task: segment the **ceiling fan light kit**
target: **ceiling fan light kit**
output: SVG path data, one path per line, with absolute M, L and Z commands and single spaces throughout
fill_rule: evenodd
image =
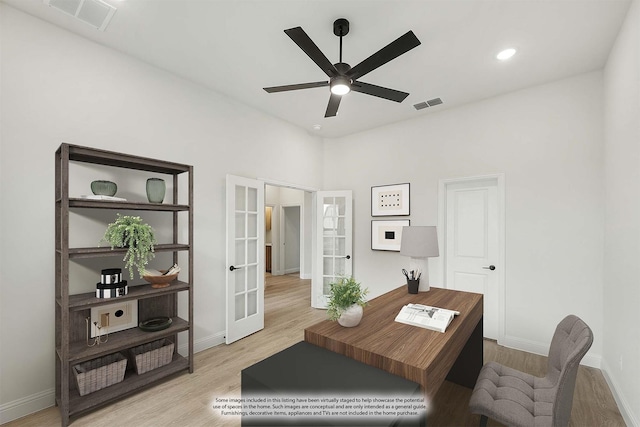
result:
M 340 38 L 340 55 L 338 63 L 332 64 L 301 27 L 292 28 L 284 31 L 322 70 L 329 77 L 329 81 L 324 81 L 263 88 L 266 92 L 272 93 L 329 86 L 331 95 L 324 118 L 336 116 L 342 96 L 352 91 L 361 93 L 401 103 L 410 93 L 403 92 L 359 81 L 359 78 L 414 48 L 418 46 L 420 42 L 411 30 L 406 33 L 380 50 L 353 67 L 342 61 L 342 38 L 349 33 L 349 21 L 343 18 L 335 20 L 333 27 L 334 34 Z
M 338 76 L 331 79 L 330 85 L 330 89 L 333 94 L 338 95 L 345 95 L 351 91 L 351 80 L 343 76 Z

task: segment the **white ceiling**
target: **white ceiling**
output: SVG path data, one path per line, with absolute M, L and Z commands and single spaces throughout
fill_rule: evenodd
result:
M 2 0 L 7 4 L 99 43 L 125 53 L 216 91 L 324 137 L 337 137 L 391 123 L 435 113 L 444 109 L 549 81 L 602 68 L 629 6 L 630 0 L 403 0 L 104 0 L 118 8 L 106 31 L 101 32 L 44 4 L 43 0 Z M 362 81 L 411 93 L 401 104 L 358 93 L 348 94 L 341 102 L 338 117 L 323 118 L 330 92 L 328 87 L 269 94 L 262 87 L 327 80 L 326 76 L 282 30 L 300 25 L 332 62 L 338 62 L 339 40 L 333 33 L 333 21 L 343 16 L 351 22 L 350 32 L 343 40 L 343 60 L 353 66 L 411 29 L 421 41 L 421 45 L 363 77 Z M 506 47 L 516 47 L 519 53 L 506 63 L 495 59 L 496 53 Z M 439 96 L 445 104 L 418 111 L 412 105 Z M 315 123 L 323 126 L 319 132 L 312 129 Z

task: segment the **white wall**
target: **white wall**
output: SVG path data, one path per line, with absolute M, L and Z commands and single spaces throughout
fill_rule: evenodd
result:
M 605 161 L 606 195 L 604 279 L 604 323 L 603 368 L 617 395 L 619 406 L 628 425 L 640 425 L 640 293 L 640 2 L 636 1 L 631 5 L 624 24 L 608 60 L 604 73 L 605 103 Z
M 321 185 L 321 141 L 299 129 L 129 57 L 81 38 L 0 3 L 1 69 L 1 90 L 0 229 L 0 371 L 0 413 L 2 422 L 31 408 L 35 410 L 53 404 L 54 362 L 54 151 L 63 142 L 170 160 L 194 165 L 195 279 L 195 330 L 196 350 L 221 342 L 224 321 L 225 237 L 224 185 L 226 173 L 252 177 L 262 177 L 317 188 Z
M 283 250 L 284 256 L 284 273 L 288 274 L 296 272 L 300 274 L 301 260 L 301 247 L 300 243 L 301 237 L 301 212 L 302 206 L 284 206 L 282 211 L 283 215 L 284 246 Z
M 403 283 L 402 268 L 408 261 L 397 253 L 370 250 L 370 186 L 408 182 L 411 186 L 411 225 L 437 225 L 438 179 L 501 173 L 505 173 L 506 205 L 506 344 L 545 354 L 556 325 L 566 314 L 573 313 L 581 317 L 593 328 L 596 338 L 588 359 L 589 363 L 597 365 L 602 351 L 602 314 L 603 182 L 602 73 L 594 72 L 448 110 L 428 112 L 414 120 L 331 141 L 325 141 L 324 188 L 338 188 L 346 181 L 354 191 L 354 274 L 375 296 Z

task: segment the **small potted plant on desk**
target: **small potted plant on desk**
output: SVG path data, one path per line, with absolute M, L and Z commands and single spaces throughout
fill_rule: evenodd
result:
M 135 265 L 141 278 L 142 278 L 145 272 L 145 267 L 154 256 L 154 246 L 156 242 L 153 228 L 149 225 L 143 222 L 139 216 L 121 216 L 119 213 L 115 222 L 108 225 L 104 235 L 103 240 L 110 244 L 112 249 L 116 248 L 128 248 L 123 260 L 125 261 L 125 267 L 129 269 L 130 277 L 134 278 L 133 268 Z
M 337 320 L 340 325 L 346 327 L 353 327 L 358 325 L 363 315 L 363 308 L 366 304 L 365 297 L 369 289 L 363 289 L 360 284 L 352 277 L 346 278 L 342 277 L 338 282 L 330 283 L 330 296 L 328 306 L 328 318 L 333 321 Z

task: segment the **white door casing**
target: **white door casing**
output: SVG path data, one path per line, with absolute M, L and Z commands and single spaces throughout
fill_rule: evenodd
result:
M 314 240 L 316 249 L 315 253 L 313 270 L 311 304 L 315 308 L 327 308 L 327 302 L 331 283 L 343 277 L 350 277 L 352 273 L 352 190 L 342 191 L 319 191 L 315 193 L 315 225 Z
M 227 244 L 226 263 L 226 343 L 229 344 L 264 328 L 264 236 L 265 232 L 264 213 L 264 182 L 237 176 L 227 175 L 226 180 L 226 240 Z
M 504 256 L 504 188 L 502 175 L 441 181 L 440 209 L 441 213 L 442 246 L 444 256 L 442 270 L 443 278 L 447 288 L 484 294 L 484 337 L 501 341 L 504 336 L 504 273 L 505 269 Z

